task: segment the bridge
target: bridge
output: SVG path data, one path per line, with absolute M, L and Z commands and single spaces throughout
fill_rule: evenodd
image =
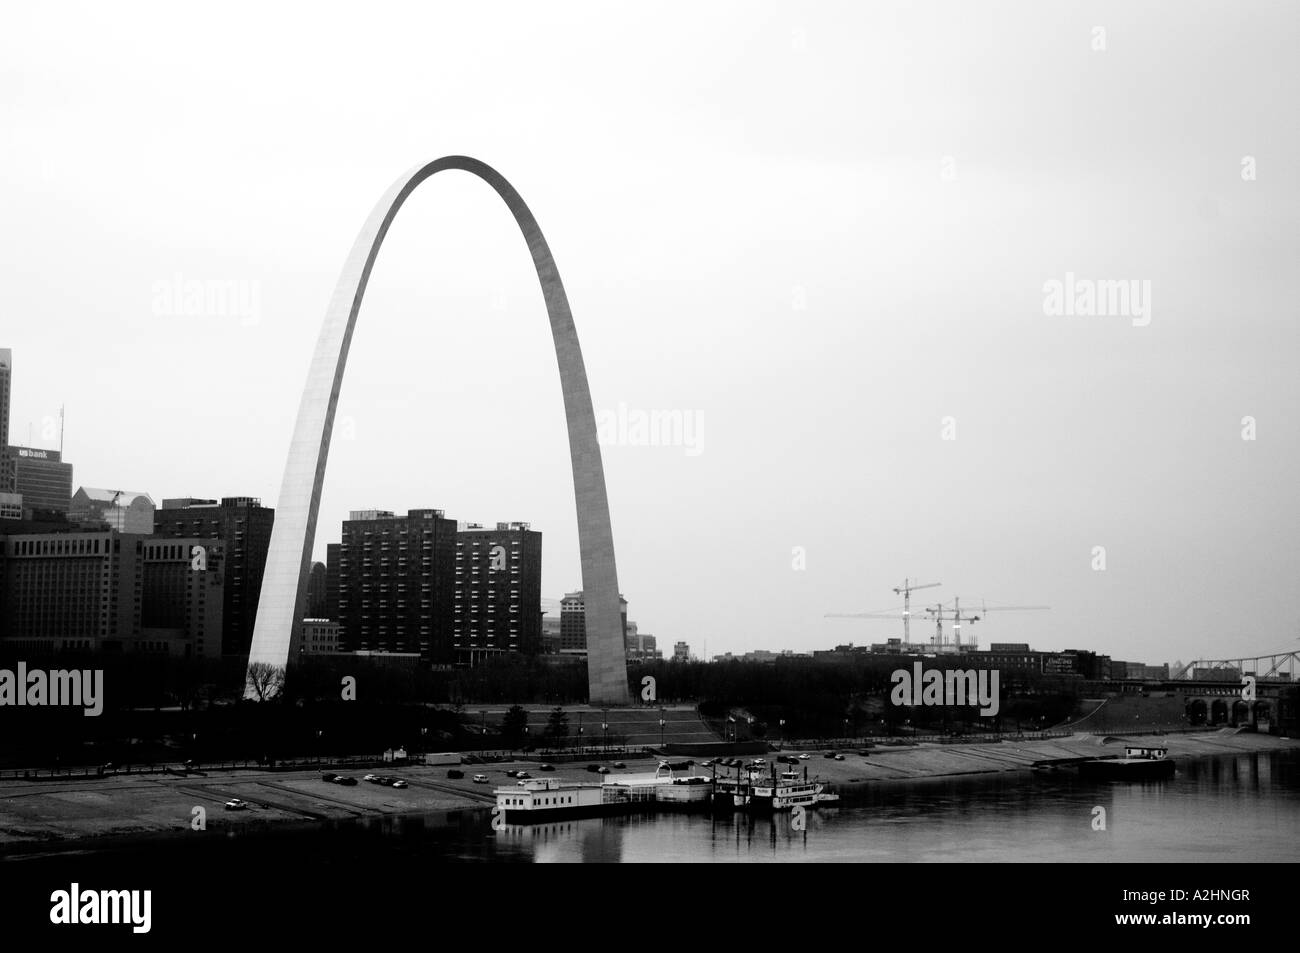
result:
M 1192 680 L 1196 671 L 1220 672 L 1226 677 L 1230 675 L 1237 678 L 1243 675 L 1254 676 L 1257 681 L 1270 680 L 1282 680 L 1294 682 L 1300 669 L 1300 651 L 1244 658 L 1209 660 L 1198 659 L 1188 663 L 1171 676 L 1175 680 Z

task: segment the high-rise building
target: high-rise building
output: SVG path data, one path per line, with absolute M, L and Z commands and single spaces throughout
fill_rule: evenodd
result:
M 567 592 L 561 602 L 560 629 L 560 654 L 585 656 L 587 651 L 584 591 Z M 627 600 L 620 594 L 620 611 L 624 646 L 627 646 Z
M 1 536 L 4 598 L 0 599 L 0 629 L 6 646 L 28 651 L 83 650 L 107 652 L 151 652 L 189 658 L 220 655 L 222 598 L 222 544 L 204 539 L 158 541 L 114 530 L 86 531 L 76 529 Z
M 541 580 L 542 534 L 531 530 L 528 523 L 498 523 L 493 531 L 473 522 L 458 527 L 456 542 L 453 644 L 456 663 L 471 665 L 485 657 L 506 653 L 537 654 L 541 652 Z
M 327 568 L 324 563 L 313 562 L 308 579 L 306 610 L 306 617 L 317 620 L 329 618 L 327 606 L 328 600 L 327 577 Z
M 691 657 L 688 643 L 680 641 L 675 643 L 674 650 L 673 661 L 690 661 Z
M 400 518 L 389 511 L 353 511 L 343 525 L 339 556 L 338 618 L 340 650 L 398 653 L 416 653 L 435 665 L 451 665 L 455 660 L 453 641 L 456 551 L 456 521 L 446 518 L 442 509 L 417 509 Z
M 340 568 L 341 544 L 331 542 L 327 547 L 326 570 L 326 610 L 321 617 L 337 621 L 339 618 Z
M 148 493 L 81 487 L 71 499 L 68 514 L 70 521 L 85 523 L 99 522 L 120 532 L 147 535 L 153 533 L 155 506 Z
M 14 493 L 12 468 L 7 452 L 9 437 L 11 377 L 12 375 L 12 350 L 8 348 L 0 348 L 0 493 Z
M 82 649 L 114 652 L 133 647 L 140 634 L 141 580 L 139 569 L 141 537 L 109 530 L 94 532 L 63 532 L 4 536 L 3 621 L 0 628 L 7 646 L 29 651 Z
M 134 650 L 190 658 L 221 658 L 223 632 L 224 547 L 221 541 L 204 538 L 174 539 L 145 539 L 140 544 L 141 600 L 140 631 Z
M 60 451 L 27 447 L 9 446 L 5 449 L 13 490 L 23 497 L 24 518 L 33 519 L 44 510 L 66 515 L 69 511 L 72 495 L 73 470 L 72 465 L 62 462 Z
M 261 500 L 250 497 L 226 497 L 219 501 L 188 498 L 163 500 L 163 507 L 154 513 L 154 538 L 218 540 L 223 544 L 223 570 L 222 654 L 238 656 L 247 654 L 251 643 L 262 579 L 274 518 L 274 510 L 261 505 Z

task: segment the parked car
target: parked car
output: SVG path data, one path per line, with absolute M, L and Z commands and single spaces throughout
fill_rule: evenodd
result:
M 394 788 L 407 788 L 408 784 L 405 780 L 399 779 L 394 779 L 390 785 Z
M 374 783 L 378 783 L 378 776 L 374 774 L 366 774 L 363 779 L 368 782 Z
M 489 780 L 487 776 L 482 774 L 475 774 L 472 779 L 472 783 L 484 784 L 488 783 Z
M 224 806 L 226 810 L 244 810 L 248 809 L 248 804 L 240 799 L 236 798 L 233 798 L 226 802 Z
M 805 752 L 806 753 L 801 753 L 798 757 L 799 760 L 810 760 L 811 755 Z
M 358 784 L 357 778 L 352 777 L 342 776 L 336 776 L 334 783 L 335 783 L 345 786 L 354 786 Z
M 519 779 L 524 780 L 531 778 L 531 774 L 529 772 L 521 770 L 516 773 L 515 777 Z
M 518 772 L 517 769 L 510 769 L 505 772 L 507 777 L 513 778 L 518 776 Z
M 836 757 L 835 752 L 828 751 L 822 756 L 826 759 L 832 759 Z
M 464 771 L 457 769 L 449 769 L 447 773 L 448 779 L 458 780 L 464 778 Z
M 340 777 L 336 774 L 327 772 L 322 774 L 322 780 L 326 782 L 333 783 Z
M 624 769 L 627 767 L 625 763 L 621 761 L 613 762 L 613 767 L 617 769 Z
M 603 769 L 599 764 L 590 764 L 586 767 L 589 772 L 599 772 Z
M 602 775 L 610 773 L 610 769 L 604 766 L 600 766 L 597 770 Z
M 542 772 L 554 772 L 555 768 L 552 764 L 541 764 L 538 770 Z
M 845 761 L 845 756 L 842 754 L 834 754 L 834 760 L 841 761 Z

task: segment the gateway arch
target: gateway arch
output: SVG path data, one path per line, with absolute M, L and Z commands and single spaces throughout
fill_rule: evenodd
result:
M 258 662 L 287 667 L 301 622 L 328 451 L 349 347 L 371 270 L 392 221 L 409 195 L 430 176 L 450 168 L 473 173 L 492 187 L 508 206 L 527 243 L 542 289 L 554 341 L 566 417 L 575 494 L 586 618 L 590 703 L 613 705 L 628 704 L 626 658 L 610 516 L 594 411 L 576 329 L 556 264 L 534 216 L 509 182 L 487 164 L 465 156 L 448 156 L 415 168 L 398 179 L 377 202 L 348 255 L 325 316 L 307 378 L 288 455 L 265 568 L 249 658 L 249 667 Z

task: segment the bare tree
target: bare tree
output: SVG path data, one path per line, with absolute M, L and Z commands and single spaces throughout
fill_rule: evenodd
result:
M 248 666 L 246 684 L 256 695 L 259 702 L 264 701 L 276 695 L 284 685 L 285 679 L 285 668 L 265 662 L 254 662 Z

